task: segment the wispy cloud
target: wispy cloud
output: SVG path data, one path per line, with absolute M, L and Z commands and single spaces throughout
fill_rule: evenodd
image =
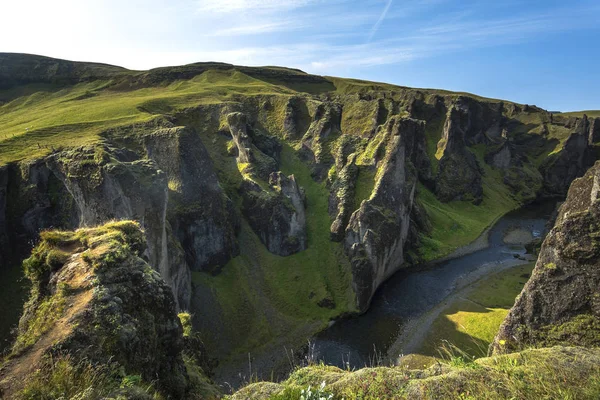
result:
M 250 35 L 255 35 L 275 32 L 297 30 L 303 27 L 303 26 L 299 21 L 283 20 L 282 21 L 278 21 L 246 25 L 239 25 L 217 30 L 207 35 L 208 36 L 227 36 Z
M 238 12 L 246 10 L 289 10 L 306 6 L 312 3 L 318 2 L 320 0 L 198 0 L 198 10 L 206 12 L 225 13 Z
M 384 9 L 379 18 L 372 28 L 369 34 L 368 41 L 369 42 L 370 42 L 379 29 L 380 25 L 382 24 L 386 17 L 390 9 L 393 2 L 393 0 L 387 0 L 387 4 L 386 4 Z

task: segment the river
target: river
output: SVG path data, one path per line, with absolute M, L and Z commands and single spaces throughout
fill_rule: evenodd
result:
M 360 368 L 374 364 L 376 354 L 385 355 L 393 344 L 398 353 L 409 354 L 416 349 L 418 340 L 422 340 L 425 332 L 416 332 L 417 338 L 408 336 L 414 336 L 409 330 L 415 330 L 415 323 L 446 301 L 453 294 L 467 287 L 485 276 L 512 266 L 530 262 L 532 257 L 527 255 L 523 244 L 534 238 L 541 238 L 545 233 L 547 223 L 555 207 L 556 202 L 546 202 L 528 206 L 509 213 L 503 217 L 486 233 L 488 245 L 484 248 L 463 256 L 439 263 L 430 268 L 413 271 L 399 271 L 379 288 L 368 311 L 357 317 L 339 321 L 315 337 L 311 343 L 311 357 L 339 367 Z

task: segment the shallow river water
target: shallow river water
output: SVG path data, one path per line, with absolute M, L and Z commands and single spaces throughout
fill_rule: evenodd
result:
M 382 285 L 375 295 L 370 308 L 366 313 L 358 317 L 338 322 L 315 337 L 312 342 L 312 356 L 329 364 L 345 367 L 359 368 L 371 365 L 375 353 L 385 354 L 389 348 L 403 333 L 409 322 L 417 319 L 443 302 L 447 297 L 485 275 L 504 269 L 508 266 L 526 262 L 518 259 L 524 258 L 526 251 L 523 245 L 506 243 L 519 242 L 519 238 L 538 238 L 544 235 L 548 221 L 556 203 L 542 203 L 528 206 L 505 215 L 489 230 L 489 247 L 464 256 L 440 263 L 431 268 L 409 273 L 399 272 Z M 410 354 L 411 349 L 399 349 L 404 354 Z

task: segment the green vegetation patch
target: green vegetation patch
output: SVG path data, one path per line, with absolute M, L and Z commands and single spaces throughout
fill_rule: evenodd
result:
M 533 342 L 539 347 L 543 347 L 557 345 L 572 345 L 590 347 L 600 347 L 600 318 L 589 314 L 580 314 L 561 324 L 545 326 L 530 333 Z
M 361 207 L 360 206 L 363 200 L 367 200 L 371 197 L 375 184 L 375 177 L 377 171 L 373 168 L 363 167 L 359 167 L 358 172 L 355 189 L 354 198 L 354 211 Z
M 509 311 L 528 279 L 535 265 L 532 263 L 511 268 L 493 275 L 476 283 L 464 298 L 460 297 L 448 306 L 432 325 L 424 344 L 418 353 L 435 357 L 439 354 L 440 347 L 448 344 L 452 347 L 459 348 L 467 358 L 480 357 L 487 355 L 488 348 Z
M 143 382 L 139 375 L 125 375 L 120 366 L 116 363 L 105 365 L 93 365 L 85 360 L 76 362 L 69 356 L 62 356 L 56 359 L 48 358 L 32 376 L 28 377 L 25 386 L 15 397 L 19 400 L 38 399 L 42 400 L 63 399 L 94 399 L 105 398 L 150 400 L 163 398 L 156 392 L 152 384 Z

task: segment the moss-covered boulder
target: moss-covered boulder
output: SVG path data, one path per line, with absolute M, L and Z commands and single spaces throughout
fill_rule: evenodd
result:
M 543 243 L 536 266 L 531 277 L 502 325 L 493 345 L 493 351 L 499 353 L 507 352 L 529 346 L 543 346 L 561 343 L 590 346 L 600 346 L 600 163 L 596 163 L 583 177 L 574 181 L 570 188 L 566 201 L 561 207 L 555 224 Z
M 139 376 L 137 380 L 155 384 L 154 388 L 169 398 L 182 398 L 188 388 L 188 380 L 181 354 L 183 347 L 182 326 L 177 316 L 174 295 L 157 272 L 140 257 L 147 244 L 139 225 L 133 221 L 111 222 L 98 228 L 81 229 L 74 232 L 47 231 L 42 236 L 42 241 L 24 263 L 25 274 L 33 285 L 30 299 L 26 305 L 19 326 L 18 336 L 11 355 L 0 371 L 0 387 L 8 398 L 28 391 L 28 380 L 34 379 L 34 371 L 53 367 L 54 360 L 65 359 L 77 369 L 85 365 L 95 368 L 111 368 L 101 374 L 106 378 L 121 381 L 127 377 Z

